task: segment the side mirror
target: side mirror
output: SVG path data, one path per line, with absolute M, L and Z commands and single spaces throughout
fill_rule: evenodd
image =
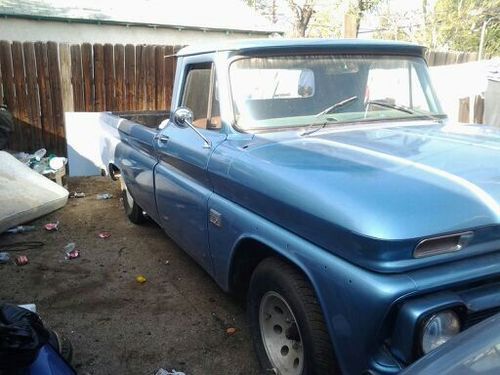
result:
M 204 136 L 193 124 L 193 112 L 189 108 L 180 106 L 173 113 L 172 117 L 172 121 L 177 127 L 182 128 L 191 128 L 199 137 L 203 139 L 204 143 L 203 148 L 211 148 L 211 141 Z
M 174 111 L 173 116 L 173 123 L 177 126 L 181 128 L 185 128 L 189 126 L 189 124 L 192 124 L 193 120 L 193 113 L 189 108 L 185 107 L 179 107 Z

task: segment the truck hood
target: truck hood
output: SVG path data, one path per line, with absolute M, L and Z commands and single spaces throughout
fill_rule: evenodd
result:
M 500 131 L 484 126 L 447 125 L 428 123 L 402 123 L 389 126 L 373 125 L 356 125 L 326 129 L 304 137 L 296 132 L 282 132 L 255 136 L 251 143 L 246 143 L 226 174 L 232 185 L 230 198 L 299 235 L 342 255 L 367 252 L 379 261 L 408 260 L 415 245 L 423 238 L 473 229 L 478 231 L 475 240 L 500 240 Z M 404 245 L 409 248 L 405 256 L 398 252 L 391 255 L 391 250 Z

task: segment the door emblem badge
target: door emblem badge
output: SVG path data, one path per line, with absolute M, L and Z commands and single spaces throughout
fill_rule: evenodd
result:
M 210 209 L 209 212 L 209 222 L 218 227 L 222 227 L 222 215 L 217 211 L 213 209 Z

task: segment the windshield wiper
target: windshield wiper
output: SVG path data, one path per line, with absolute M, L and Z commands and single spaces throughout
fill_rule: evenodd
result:
M 304 136 L 312 134 L 324 128 L 330 123 L 337 121 L 339 121 L 337 119 L 333 118 L 329 118 L 328 121 L 323 122 L 325 123 L 314 123 L 310 124 L 307 128 L 301 135 L 302 136 Z M 312 128 L 315 126 L 317 126 L 316 128 Z
M 319 117 L 321 116 L 329 113 L 335 109 L 337 109 L 346 105 L 358 99 L 358 97 L 356 96 L 352 96 L 352 97 L 342 100 L 328 107 L 322 111 L 315 115 L 315 117 Z
M 365 105 L 374 104 L 372 105 L 377 105 L 383 107 L 397 110 L 401 112 L 407 113 L 409 114 L 422 116 L 428 119 L 439 122 L 442 122 L 442 119 L 436 116 L 409 108 L 405 106 L 390 103 L 383 101 L 374 100 L 370 100 L 365 103 Z
M 342 100 L 332 105 L 320 112 L 315 115 L 315 117 L 319 117 L 329 113 L 336 109 L 340 108 L 358 99 L 357 95 L 349 98 Z M 314 123 L 310 124 L 307 128 L 300 136 L 304 136 L 312 134 L 322 129 L 330 122 L 339 121 L 331 116 L 326 122 L 318 124 Z M 317 128 L 312 129 L 313 127 L 319 125 Z
M 372 100 L 366 102 L 366 105 L 372 104 L 375 105 L 388 108 L 393 109 L 410 114 L 414 114 L 417 113 L 408 108 L 398 105 L 382 101 Z

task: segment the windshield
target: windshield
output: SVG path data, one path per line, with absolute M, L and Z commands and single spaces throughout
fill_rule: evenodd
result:
M 317 55 L 319 56 L 284 56 L 240 58 L 230 65 L 230 78 L 234 112 L 238 128 L 245 130 L 269 130 L 277 128 L 321 126 L 332 124 L 385 120 L 398 120 L 445 117 L 431 87 L 425 62 L 422 58 L 390 56 Z

